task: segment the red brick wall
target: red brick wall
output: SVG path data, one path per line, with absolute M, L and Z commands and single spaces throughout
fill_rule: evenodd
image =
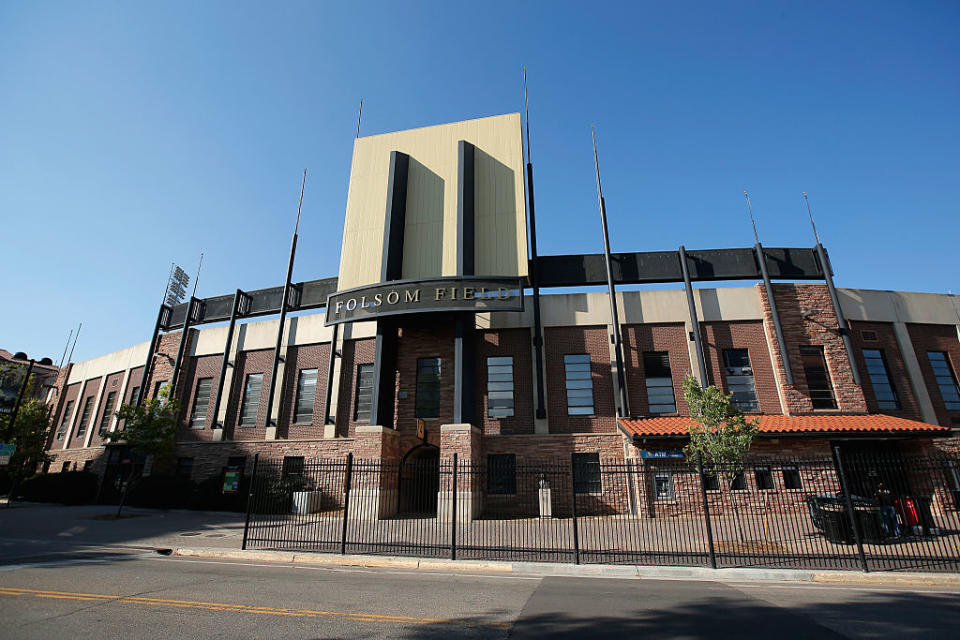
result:
M 270 381 L 272 375 L 273 349 L 261 349 L 263 350 L 244 351 L 237 354 L 228 405 L 224 426 L 225 438 L 229 433 L 232 440 L 263 440 L 266 434 L 265 427 L 269 402 L 268 398 Z M 252 425 L 239 426 L 239 416 L 247 374 L 263 373 L 261 391 L 258 408 L 256 423 Z
M 83 395 L 78 399 L 77 405 L 76 418 L 73 425 L 71 438 L 69 443 L 68 448 L 79 448 L 83 447 L 88 433 L 91 429 L 95 429 L 95 421 L 96 401 L 98 392 L 103 379 L 101 378 L 87 380 L 83 390 Z M 83 434 L 78 434 L 78 430 L 81 424 L 84 406 L 88 398 L 92 398 L 91 411 L 90 416 Z
M 106 385 L 93 424 L 93 435 L 91 439 L 91 447 L 95 446 L 99 446 L 106 442 L 99 431 L 106 409 L 108 395 L 112 392 L 116 393 L 111 414 L 115 413 L 120 408 L 122 401 L 120 395 L 124 372 L 120 371 L 109 375 L 106 380 Z M 112 419 L 112 414 L 105 428 L 109 430 Z
M 761 413 L 778 414 L 782 412 L 766 339 L 761 322 L 744 321 L 742 322 L 706 322 L 701 324 L 705 363 L 711 383 L 722 389 L 726 393 L 730 393 L 726 379 L 722 350 L 727 349 L 747 349 L 752 367 L 757 396 Z
M 222 365 L 222 354 L 216 354 L 189 358 L 179 377 L 178 386 L 181 390 L 181 411 L 179 429 L 177 436 L 179 441 L 211 440 L 215 418 L 213 411 L 217 383 Z M 206 420 L 203 427 L 194 429 L 190 426 L 198 383 L 201 378 L 211 378 L 212 382 L 210 400 L 207 407 Z
M 299 345 L 289 347 L 286 359 L 285 378 L 278 421 L 278 434 L 282 437 L 297 439 L 301 438 L 312 439 L 323 437 L 323 418 L 326 395 L 327 372 L 330 349 L 329 343 L 323 344 Z M 303 423 L 292 423 L 296 407 L 297 386 L 300 372 L 304 369 L 317 369 L 316 392 L 311 421 Z
M 867 413 L 867 406 L 862 389 L 853 382 L 853 376 L 842 340 L 838 332 L 838 323 L 826 285 L 816 284 L 774 284 L 774 293 L 787 347 L 795 384 L 782 386 L 789 414 L 813 413 L 813 409 L 799 351 L 800 345 L 822 345 L 839 411 L 847 413 Z M 758 283 L 756 288 L 761 298 L 765 317 L 764 324 L 779 370 L 784 371 L 764 287 Z M 803 313 L 817 311 L 808 319 L 803 318 Z
M 424 418 L 427 430 L 439 432 L 440 425 L 452 423 L 453 419 L 454 391 L 454 329 L 451 321 L 429 327 L 401 328 L 397 356 L 397 394 L 395 398 L 395 425 L 398 431 L 415 433 L 417 421 L 416 408 L 417 360 L 420 358 L 441 357 L 441 374 L 439 415 L 435 418 Z M 401 393 L 406 393 L 406 398 L 400 398 Z
M 625 326 L 624 334 L 627 384 L 631 414 L 635 416 L 650 415 L 643 363 L 643 352 L 668 351 L 678 414 L 688 415 L 688 409 L 683 397 L 682 380 L 691 373 L 687 333 L 683 324 L 644 324 Z
M 360 340 L 345 340 L 342 349 L 339 390 L 335 415 L 338 436 L 354 437 L 356 426 L 369 424 L 366 420 L 358 422 L 354 420 L 355 411 L 357 375 L 357 367 L 362 364 L 370 364 L 374 362 L 375 339 L 364 339 Z
M 485 434 L 511 433 L 522 434 L 534 432 L 534 401 L 531 347 L 531 335 L 529 329 L 500 329 L 500 330 L 477 331 L 476 386 L 476 422 Z M 513 356 L 514 416 L 495 418 L 488 416 L 487 387 L 488 382 L 487 357 Z
M 546 366 L 545 381 L 547 389 L 549 428 L 551 433 L 593 433 L 614 432 L 616 428 L 616 413 L 610 361 L 609 339 L 606 327 L 602 326 L 587 327 L 547 327 L 544 333 Z M 591 364 L 595 414 L 591 416 L 567 416 L 564 358 L 565 354 L 590 354 Z
M 517 456 L 517 462 L 537 460 L 555 460 L 561 463 L 569 463 L 571 453 L 599 453 L 602 461 L 621 462 L 624 457 L 623 437 L 619 433 L 578 434 L 502 435 L 491 436 L 485 434 L 482 440 L 482 454 L 484 461 L 486 455 L 512 453 Z
M 917 356 L 924 381 L 936 414 L 938 423 L 943 426 L 960 427 L 960 412 L 947 410 L 935 378 L 928 355 L 928 351 L 939 351 L 946 352 L 955 376 L 960 375 L 960 341 L 958 337 L 956 325 L 911 324 L 906 325 Z
M 883 413 L 909 419 L 923 421 L 922 415 L 909 379 L 892 323 L 855 321 L 850 323 L 851 334 L 858 367 L 863 383 L 862 387 L 869 413 Z M 900 410 L 880 409 L 877 403 L 875 391 L 869 377 L 863 353 L 863 349 L 879 349 L 883 351 L 889 372 L 889 380 L 900 402 Z M 864 340 L 864 331 L 876 333 L 877 340 Z

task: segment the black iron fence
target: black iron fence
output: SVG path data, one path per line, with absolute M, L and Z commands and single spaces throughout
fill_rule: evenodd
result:
M 449 459 L 408 462 L 361 460 L 349 456 L 284 466 L 275 460 L 255 462 L 243 547 L 362 554 L 555 562 L 885 570 L 960 571 L 960 462 L 956 459 L 862 456 L 816 460 L 773 460 L 752 462 L 741 468 L 700 468 L 684 461 L 594 460 L 517 460 L 511 456 L 492 456 L 489 463 Z

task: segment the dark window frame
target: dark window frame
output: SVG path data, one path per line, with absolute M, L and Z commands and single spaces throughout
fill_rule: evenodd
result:
M 902 406 L 891 376 L 888 362 L 883 349 L 877 348 L 865 348 L 861 350 L 865 365 L 866 372 L 874 392 L 874 397 L 880 410 L 901 410 Z M 892 400 L 887 397 L 887 395 L 891 396 Z
M 497 419 L 515 416 L 515 395 L 514 362 L 513 356 L 490 356 L 486 358 L 487 370 L 487 417 Z M 493 394 L 498 394 L 497 400 L 506 400 L 509 393 L 509 405 L 495 408 L 493 402 Z M 503 379 L 509 375 L 509 380 Z M 506 367 L 510 367 L 507 373 Z
M 89 424 L 93 407 L 95 396 L 91 395 L 85 398 L 75 435 L 77 437 L 84 435 Z
M 775 489 L 775 484 L 772 469 L 769 465 L 758 465 L 754 467 L 754 479 L 758 490 L 765 491 L 771 491 Z
M 191 479 L 194 465 L 194 457 L 177 457 L 175 476 L 190 479 Z
M 244 385 L 239 409 L 237 422 L 239 427 L 252 427 L 256 425 L 259 412 L 259 407 L 263 389 L 263 379 L 264 375 L 262 372 L 245 374 Z M 251 389 L 250 382 L 254 377 L 258 377 L 259 383 L 256 393 L 256 399 L 251 399 Z M 249 416 L 251 407 L 253 409 L 252 418 Z
M 602 472 L 598 452 L 572 453 L 574 492 L 579 495 L 597 495 L 602 494 Z
M 731 400 L 734 405 L 745 413 L 760 413 L 761 409 L 756 388 L 756 380 L 748 348 L 724 348 L 721 354 L 723 360 L 724 380 L 728 392 L 735 395 Z M 741 355 L 746 355 L 746 365 L 742 364 Z M 743 381 L 732 382 L 730 378 L 743 378 Z M 737 393 L 745 395 L 741 400 L 736 397 Z M 752 396 L 752 400 L 748 399 L 748 394 Z M 749 384 L 745 379 L 749 377 Z
M 442 358 L 438 356 L 417 358 L 415 410 L 415 418 L 436 418 L 440 417 L 442 378 Z
M 927 355 L 936 384 L 945 408 L 947 411 L 954 412 L 960 411 L 960 386 L 948 352 L 944 351 L 928 351 Z M 944 392 L 946 388 L 952 395 L 958 399 L 948 398 Z M 935 365 L 934 355 L 940 356 L 940 361 Z M 938 364 L 942 364 L 942 372 L 938 374 Z
M 293 424 L 312 424 L 315 410 L 316 400 L 316 394 L 319 372 L 319 368 L 305 368 L 299 370 L 297 376 L 294 407 Z M 307 390 L 310 385 L 306 384 L 304 376 L 312 372 L 313 376 L 312 393 L 308 395 Z M 307 397 L 312 394 L 312 398 Z M 309 407 L 305 406 L 309 402 Z
M 101 435 L 105 433 L 109 427 L 115 407 L 114 406 L 116 401 L 117 393 L 116 391 L 109 391 L 104 401 L 103 413 L 98 428 L 98 435 Z
M 801 474 L 797 465 L 782 465 L 781 471 L 784 487 L 787 490 L 803 490 L 803 483 Z
M 369 422 L 372 411 L 372 406 L 374 379 L 374 363 L 362 363 L 357 365 L 356 370 L 354 401 L 354 412 L 353 419 L 357 422 Z
M 839 408 L 832 380 L 823 345 L 799 345 L 799 351 L 810 400 L 815 411 L 834 411 Z
M 642 355 L 649 413 L 655 415 L 664 415 L 677 413 L 676 397 L 669 357 L 669 351 L 644 351 Z M 655 399 L 659 401 L 654 402 L 655 396 L 651 393 L 651 389 L 660 390 L 661 397 Z M 666 397 L 666 390 L 669 390 L 670 402 L 662 402 Z M 654 410 L 654 407 L 663 408 L 669 407 L 669 410 Z M 663 384 L 664 379 L 670 384 Z
M 66 401 L 60 423 L 57 430 L 56 440 L 62 440 L 66 435 L 72 415 L 75 400 L 71 399 Z
M 575 354 L 564 354 L 564 379 L 567 416 L 578 416 L 591 417 L 596 415 L 596 405 L 595 390 L 592 375 L 592 362 L 590 354 L 579 353 Z M 590 404 L 585 404 L 583 400 L 572 401 L 578 398 L 585 399 L 588 395 L 585 391 L 589 389 Z
M 516 454 L 487 454 L 487 495 L 517 495 L 516 460 Z
M 205 428 L 207 420 L 207 416 L 210 406 L 210 400 L 212 393 L 213 381 L 212 377 L 198 378 L 195 388 L 192 407 L 189 424 L 192 429 L 201 429 Z M 207 383 L 206 397 L 203 406 L 202 412 L 198 412 L 199 406 L 201 399 L 201 386 L 205 383 Z

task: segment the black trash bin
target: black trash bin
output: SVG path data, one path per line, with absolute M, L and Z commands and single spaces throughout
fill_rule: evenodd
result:
M 873 544 L 880 544 L 885 541 L 880 514 L 878 508 L 871 504 L 855 504 L 854 511 L 857 523 L 864 543 Z
M 853 535 L 847 514 L 845 505 L 828 503 L 821 503 L 820 515 L 822 519 L 824 536 L 828 540 L 835 543 L 846 544 L 851 544 L 853 541 Z
M 932 500 L 932 496 L 915 496 L 914 501 L 919 521 L 924 535 L 939 535 L 939 529 L 934 519 L 931 506 Z

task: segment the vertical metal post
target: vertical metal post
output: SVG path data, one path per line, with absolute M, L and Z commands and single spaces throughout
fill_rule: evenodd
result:
M 793 374 L 788 354 L 787 347 L 782 328 L 776 304 L 772 282 L 769 275 L 765 254 L 760 242 L 758 241 L 755 246 L 756 258 L 758 262 L 762 276 L 777 340 L 783 364 L 784 372 L 784 380 L 785 384 L 790 385 L 794 384 Z
M 833 451 L 836 465 L 842 491 L 844 495 L 849 519 L 851 525 L 858 551 L 861 567 L 864 572 L 869 572 L 869 570 L 865 556 L 861 534 L 858 525 L 856 515 L 854 512 L 852 499 L 844 471 L 839 445 L 833 445 Z
M 457 518 L 457 490 L 457 475 L 458 455 L 454 452 L 452 462 L 452 506 L 451 513 L 452 517 L 451 526 L 451 560 L 456 560 L 456 540 Z
M 10 441 L 13 435 L 15 422 L 19 411 L 23 396 L 29 383 L 29 377 L 32 371 L 34 364 L 34 359 L 31 358 L 17 396 L 14 407 L 10 416 L 4 438 L 6 442 Z
M 697 463 L 700 479 L 701 493 L 703 501 L 705 522 L 709 548 L 709 556 L 711 568 L 717 569 L 717 564 L 712 526 L 709 510 L 708 500 L 708 496 L 705 484 L 705 475 L 702 460 L 702 455 L 698 451 L 697 458 Z
M 347 454 L 347 458 L 344 485 L 344 510 L 342 522 L 341 541 L 341 555 L 345 555 L 346 551 L 347 534 L 347 530 L 349 510 L 349 499 L 352 480 L 353 452 Z
M 576 454 L 571 454 L 571 478 L 572 500 L 573 542 L 574 540 L 574 558 L 575 564 L 580 564 L 579 532 L 578 529 L 577 504 L 576 465 L 574 455 Z
M 535 417 L 539 419 L 546 419 L 543 361 L 543 335 L 540 316 L 540 293 L 538 279 L 538 257 L 535 214 L 533 167 L 532 162 L 532 149 L 530 137 L 529 114 L 529 105 L 526 82 L 526 71 L 524 68 L 524 90 L 527 164 L 526 163 L 530 245 L 529 274 L 533 296 L 534 345 L 536 358 L 535 367 L 537 402 Z
M 681 266 L 681 270 L 684 281 L 686 294 L 697 358 L 698 369 L 701 377 L 701 384 L 705 387 L 710 383 L 707 374 L 698 317 L 694 300 L 692 287 L 692 283 L 687 262 L 685 248 L 682 244 L 679 248 L 679 257 Z
M 852 343 L 847 322 L 846 322 L 832 278 L 833 272 L 825 251 L 822 245 L 818 242 L 816 246 L 817 254 L 824 272 L 824 277 L 838 323 L 838 330 L 845 348 L 854 383 L 858 386 L 862 384 L 859 370 L 856 362 Z
M 335 362 L 338 355 L 337 346 L 339 335 L 339 324 L 334 324 L 333 327 L 328 360 L 327 377 L 325 392 L 325 398 L 323 420 L 324 425 L 331 423 L 331 404 L 333 389 L 333 381 L 335 370 Z
M 192 296 L 188 301 L 180 340 L 179 341 L 178 350 L 171 377 L 171 398 L 176 396 L 176 387 L 182 360 L 185 350 L 195 306 L 199 301 Z
M 224 351 L 213 408 L 213 413 L 212 428 L 217 428 L 217 418 L 221 404 L 224 385 L 227 370 L 229 366 L 230 355 L 237 317 L 240 315 L 240 304 L 245 294 L 238 288 L 235 293 L 231 315 L 225 344 Z
M 135 400 L 135 405 L 140 406 L 146 394 L 154 355 L 159 337 L 160 331 L 164 323 L 165 318 L 170 309 L 167 305 L 161 304 L 160 308 L 148 351 L 142 374 L 137 396 Z
M 249 487 L 243 536 L 241 549 L 246 551 L 251 516 L 252 504 L 254 498 L 255 492 L 259 458 L 259 453 L 254 454 L 253 468 Z

